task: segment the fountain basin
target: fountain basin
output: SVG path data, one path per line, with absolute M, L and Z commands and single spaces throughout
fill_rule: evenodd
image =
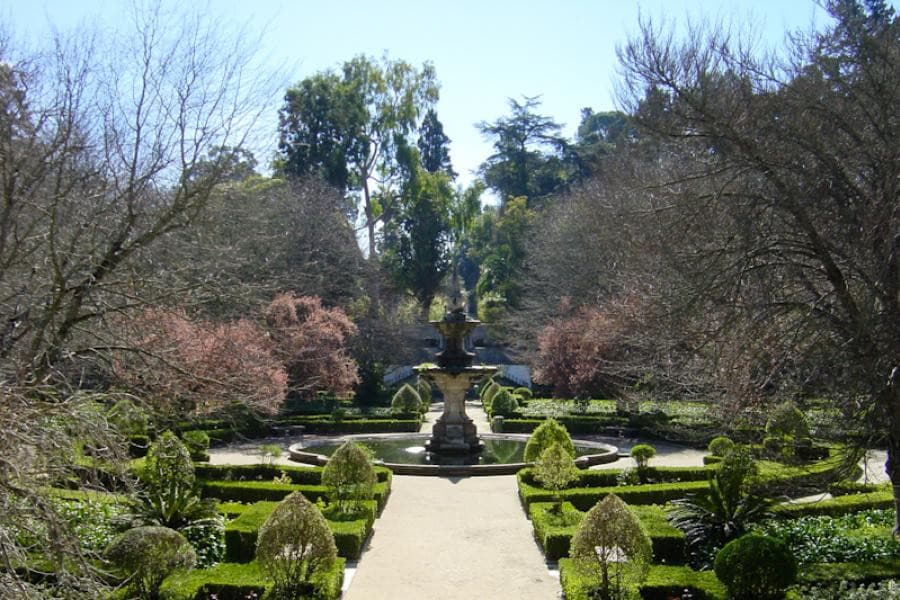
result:
M 529 465 L 521 458 L 529 435 L 484 433 L 479 436 L 485 447 L 480 453 L 462 455 L 447 455 L 427 452 L 426 443 L 431 437 L 427 434 L 392 434 L 388 436 L 366 435 L 351 435 L 303 444 L 297 443 L 289 447 L 290 460 L 320 466 L 327 463 L 328 455 L 346 441 L 351 440 L 369 447 L 375 453 L 375 463 L 391 469 L 395 474 L 410 475 L 457 476 L 513 474 Z M 594 465 L 615 462 L 618 458 L 618 448 L 607 443 L 574 440 L 577 454 L 576 465 L 583 468 Z

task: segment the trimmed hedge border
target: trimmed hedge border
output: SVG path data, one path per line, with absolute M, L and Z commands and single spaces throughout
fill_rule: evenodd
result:
M 251 503 L 265 501 L 279 501 L 294 491 L 298 491 L 302 494 L 312 503 L 319 499 L 328 500 L 328 490 L 324 485 L 302 484 L 282 484 L 269 481 L 234 481 L 212 480 L 197 480 L 202 496 L 215 498 L 221 502 L 236 502 Z M 376 482 L 374 499 L 377 504 L 379 513 L 383 510 L 390 492 L 390 482 Z
M 633 505 L 629 507 L 641 521 L 651 539 L 653 550 L 653 559 L 655 563 L 672 564 L 684 564 L 686 557 L 686 541 L 683 533 L 669 523 L 664 509 L 656 505 Z M 563 513 L 573 519 L 577 519 L 577 523 L 566 526 L 553 525 L 549 521 L 548 510 L 554 503 L 534 503 L 529 507 L 528 514 L 532 522 L 535 538 L 542 547 L 547 560 L 557 560 L 568 556 L 571 540 L 584 514 L 568 502 L 564 502 L 562 507 Z
M 894 507 L 893 493 L 888 489 L 883 491 L 855 494 L 850 494 L 816 502 L 778 505 L 775 509 L 777 513 L 786 517 L 793 518 L 824 515 L 831 516 L 839 516 L 863 510 L 874 509 L 890 509 Z
M 321 483 L 322 467 L 294 465 L 275 465 L 265 464 L 243 465 L 211 465 L 204 463 L 198 463 L 194 465 L 197 479 L 230 481 L 251 479 L 271 481 L 285 472 L 295 484 L 308 484 L 317 485 Z M 377 482 L 389 482 L 392 477 L 392 471 L 384 467 L 374 466 Z
M 161 586 L 160 600 L 205 600 L 213 594 L 220 600 L 236 600 L 243 599 L 254 593 L 261 598 L 271 588 L 271 584 L 256 561 L 242 564 L 228 563 L 221 563 L 209 569 L 179 572 L 168 577 Z M 343 582 L 345 562 L 344 558 L 338 558 L 331 569 L 313 577 L 318 589 L 317 598 L 324 600 L 339 600 Z
M 798 582 L 802 584 L 808 584 L 847 581 L 862 584 L 874 583 L 883 580 L 900 578 L 900 558 L 893 558 L 867 562 L 810 564 L 801 567 L 798 576 Z
M 695 571 L 685 566 L 677 566 L 651 565 L 646 579 L 640 587 L 641 595 L 644 600 L 665 600 L 681 593 L 686 589 L 692 592 L 696 600 L 725 600 L 727 596 L 726 589 L 711 571 Z M 585 564 L 566 557 L 559 561 L 560 581 L 566 600 L 589 600 L 589 592 L 600 584 L 599 570 L 592 564 Z
M 652 504 L 661 504 L 684 497 L 688 494 L 708 490 L 708 480 L 622 486 L 581 486 L 565 489 L 560 494 L 561 500 L 568 501 L 584 512 L 609 493 L 614 493 L 627 503 L 635 505 Z M 803 486 L 833 478 L 842 466 L 843 456 L 837 454 L 822 461 L 800 466 L 785 466 L 763 461 L 760 482 L 755 488 L 757 492 L 767 493 L 787 487 Z M 554 493 L 534 485 L 533 470 L 523 469 L 517 476 L 520 499 L 527 510 L 533 502 L 549 502 L 554 500 Z M 682 472 L 685 479 L 693 477 L 687 474 L 699 471 L 688 469 Z M 602 482 L 607 475 L 588 475 L 583 477 L 595 477 Z M 703 472 L 711 474 L 711 467 L 702 467 Z M 666 469 L 659 468 L 657 472 L 666 473 Z M 868 507 L 861 503 L 860 508 Z
M 225 526 L 226 561 L 236 563 L 246 563 L 254 560 L 258 530 L 277 506 L 278 502 L 263 501 L 252 504 L 235 519 Z M 376 505 L 374 501 L 365 502 L 365 518 L 343 521 L 326 520 L 334 536 L 339 556 L 355 560 L 360 556 L 366 540 L 373 526 L 376 514 Z

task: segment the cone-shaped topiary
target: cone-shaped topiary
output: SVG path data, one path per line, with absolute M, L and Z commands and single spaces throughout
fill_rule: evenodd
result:
M 414 387 L 408 384 L 404 384 L 393 396 L 391 404 L 391 410 L 395 413 L 415 413 L 419 411 L 422 403 L 421 397 Z
M 422 406 L 427 410 L 432 401 L 432 389 L 431 384 L 427 379 L 420 377 L 417 382 L 416 389 L 419 394 Z
M 330 568 L 336 559 L 337 551 L 333 535 L 320 511 L 298 492 L 294 492 L 285 498 L 275 509 L 259 530 L 256 555 L 260 565 L 274 582 L 274 587 L 269 597 L 281 599 L 300 597 L 311 597 L 314 592 L 311 577 L 315 572 Z
M 574 445 L 565 427 L 561 425 L 553 419 L 547 419 L 533 431 L 526 444 L 524 455 L 525 462 L 534 462 L 539 458 L 541 454 L 555 442 L 559 442 L 571 456 L 575 457 L 575 452 Z
M 491 410 L 492 403 L 494 396 L 503 388 L 497 383 L 492 381 L 485 389 L 481 399 L 485 410 Z
M 573 458 L 561 443 L 555 442 L 544 451 L 535 463 L 534 470 L 535 479 L 546 489 L 554 492 L 554 509 L 558 514 L 561 510 L 560 491 L 566 488 L 569 484 L 578 479 L 579 473 Z
M 651 540 L 639 519 L 617 495 L 609 494 L 592 507 L 585 516 L 572 539 L 570 556 L 574 559 L 600 565 L 602 597 L 622 597 L 610 595 L 614 590 L 618 595 L 626 588 L 642 581 L 645 577 L 652 558 L 652 545 Z M 623 589 L 614 589 L 620 584 Z
M 329 489 L 330 498 L 337 501 L 340 512 L 352 512 L 359 502 L 373 498 L 376 479 L 375 472 L 371 462 L 371 455 L 365 448 L 351 441 L 347 441 L 333 453 L 323 470 L 321 482 Z

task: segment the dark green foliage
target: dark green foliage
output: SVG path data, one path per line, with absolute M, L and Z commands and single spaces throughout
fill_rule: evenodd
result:
M 723 457 L 734 448 L 734 442 L 729 438 L 725 436 L 718 436 L 711 440 L 708 445 L 708 450 L 710 454 L 716 457 Z
M 121 434 L 128 437 L 137 436 L 145 436 L 148 432 L 148 424 L 149 420 L 145 410 L 129 398 L 124 398 L 115 403 L 107 412 L 107 418 L 110 423 L 115 426 L 116 430 Z
M 322 473 L 322 484 L 328 488 L 330 499 L 336 502 L 339 510 L 345 513 L 353 512 L 359 503 L 373 498 L 376 476 L 371 462 L 372 458 L 370 453 L 363 447 L 351 441 L 347 441 L 330 457 Z
M 715 574 L 727 587 L 733 600 L 776 600 L 784 597 L 785 590 L 797 579 L 797 564 L 787 545 L 776 539 L 759 535 L 745 535 L 726 544 L 718 553 L 715 560 Z
M 893 495 L 889 488 L 882 491 L 857 494 L 851 494 L 812 503 L 784 504 L 776 506 L 775 512 L 780 515 L 794 517 L 809 515 L 823 515 L 838 516 L 862 510 L 890 508 L 894 506 Z
M 518 403 L 514 395 L 506 388 L 502 388 L 494 395 L 490 404 L 490 412 L 492 416 L 508 416 L 516 412 L 519 408 Z
M 716 550 L 726 543 L 746 533 L 750 525 L 759 521 L 770 514 L 775 501 L 748 493 L 749 481 L 756 471 L 755 464 L 746 452 L 736 449 L 729 453 L 720 464 L 710 482 L 708 491 L 692 494 L 683 499 L 674 501 L 670 517 L 673 524 L 684 532 L 695 552 L 697 561 L 703 564 L 709 560 L 709 550 Z
M 209 459 L 208 451 L 210 444 L 210 438 L 207 432 L 200 430 L 189 430 L 181 433 L 181 438 L 188 450 L 190 456 L 193 461 L 205 461 Z
M 178 569 L 190 569 L 196 563 L 196 555 L 185 537 L 176 531 L 165 527 L 145 526 L 129 530 L 117 537 L 108 547 L 105 552 L 105 558 L 125 577 L 131 578 L 129 585 L 138 598 L 151 600 L 157 597 L 159 587 L 166 576 Z
M 421 158 L 422 168 L 431 173 L 443 172 L 453 179 L 458 175 L 452 169 L 448 148 L 450 140 L 444 133 L 443 126 L 433 108 L 429 109 L 422 121 L 419 131 L 419 137 L 417 144 Z
M 755 532 L 786 542 L 799 564 L 815 563 L 865 562 L 900 556 L 900 541 L 894 540 L 890 533 L 894 523 L 893 511 L 881 510 L 866 510 L 838 517 L 824 516 L 810 516 L 791 519 L 779 519 L 767 521 L 755 528 Z
M 524 455 L 525 462 L 533 462 L 537 460 L 544 451 L 554 443 L 560 443 L 571 456 L 575 457 L 575 452 L 574 445 L 565 427 L 561 425 L 553 419 L 548 419 L 538 427 L 534 431 L 526 444 Z
M 253 561 L 245 564 L 223 563 L 209 569 L 175 573 L 165 580 L 160 590 L 160 600 L 187 600 L 208 599 L 214 596 L 220 600 L 246 600 L 253 597 L 262 598 L 266 590 L 273 586 L 257 562 Z M 331 569 L 316 574 L 312 580 L 316 589 L 316 600 L 337 600 L 340 596 L 341 586 L 343 579 L 345 560 L 338 558 Z
M 323 485 L 287 485 L 266 481 L 200 481 L 203 494 L 208 497 L 216 498 L 222 501 L 250 502 L 267 501 L 279 501 L 292 492 L 300 492 L 310 500 L 314 502 L 319 499 L 328 500 L 328 489 Z M 375 484 L 374 497 L 380 510 L 384 505 L 390 492 L 390 484 L 386 482 Z
M 303 594 L 310 594 L 314 589 L 311 579 L 314 573 L 329 570 L 338 556 L 333 536 L 319 510 L 299 493 L 293 493 L 278 505 L 259 530 L 256 555 L 261 567 L 274 582 L 270 598 L 287 600 Z
M 792 402 L 787 402 L 776 407 L 767 421 L 766 426 L 766 433 L 773 436 L 789 436 L 793 438 L 808 437 L 810 434 L 808 422 L 802 412 Z
M 421 398 L 417 390 L 409 384 L 404 384 L 394 395 L 391 401 L 391 408 L 393 413 L 400 414 L 419 413 L 422 402 Z
M 184 536 L 194 549 L 197 559 L 196 564 L 197 568 L 208 568 L 219 562 L 224 558 L 226 548 L 224 519 L 220 514 L 206 518 L 197 519 L 182 527 L 179 531 Z
M 133 508 L 138 518 L 145 522 L 178 529 L 196 519 L 210 518 L 216 514 L 214 506 L 209 502 L 202 501 L 195 488 L 195 472 L 188 450 L 182 441 L 170 431 L 166 431 L 150 446 L 141 475 L 143 487 L 139 492 Z

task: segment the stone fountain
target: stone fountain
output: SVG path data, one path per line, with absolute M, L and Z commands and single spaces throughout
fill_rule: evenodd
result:
M 457 307 L 448 312 L 442 320 L 430 322 L 445 339 L 444 349 L 436 355 L 437 365 L 425 365 L 413 368 L 417 373 L 436 385 L 444 397 L 444 410 L 433 426 L 431 438 L 426 442 L 426 450 L 438 454 L 473 454 L 481 451 L 483 444 L 479 438 L 474 422 L 465 413 L 465 395 L 474 383 L 496 372 L 497 368 L 492 366 L 472 366 L 474 354 L 465 350 L 464 339 L 481 321 L 468 318 L 463 307 Z

